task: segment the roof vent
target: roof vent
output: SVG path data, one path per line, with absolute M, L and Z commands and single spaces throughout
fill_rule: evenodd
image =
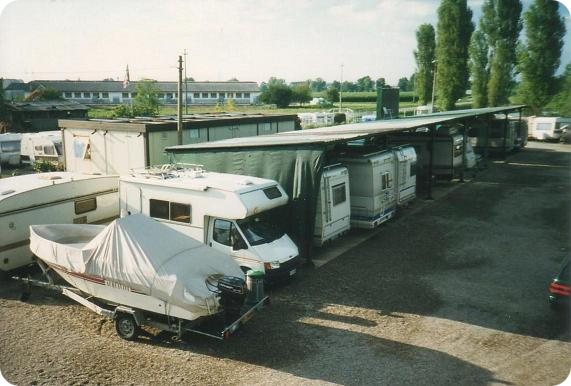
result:
M 57 175 L 41 175 L 37 178 L 48 180 L 51 181 L 58 180 L 62 179 L 62 177 Z
M 1 195 L 6 195 L 10 194 L 15 193 L 15 190 L 11 189 L 10 190 L 2 191 L 0 194 Z

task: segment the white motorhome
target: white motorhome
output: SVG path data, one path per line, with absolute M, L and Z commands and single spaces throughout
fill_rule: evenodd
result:
M 314 232 L 314 245 L 321 246 L 328 241 L 336 238 L 346 232 L 350 229 L 350 217 L 351 213 L 349 183 L 349 177 L 347 168 L 338 164 L 324 167 L 320 184 L 320 193 L 317 198 L 316 213 Z
M 349 169 L 351 212 L 351 225 L 360 228 L 373 228 L 393 217 L 396 211 L 397 196 L 395 192 L 395 157 L 391 149 L 367 154 L 349 155 L 339 159 Z
M 47 132 L 31 133 L 26 133 L 22 134 L 21 145 L 21 159 L 23 163 L 28 163 L 32 165 L 37 161 L 59 162 L 63 162 L 63 157 L 62 136 L 60 131 L 45 131 Z
M 7 133 L 3 134 L 0 134 L 0 164 L 6 164 L 16 166 L 20 164 L 20 156 L 21 138 L 21 134 L 17 133 Z
M 24 266 L 33 262 L 33 257 L 28 247 L 29 241 L 29 226 L 41 224 L 100 223 L 110 222 L 119 215 L 118 176 L 87 175 L 79 173 L 63 172 L 54 172 L 16 176 L 0 179 L 0 271 L 7 271 Z
M 251 269 L 265 272 L 267 281 L 274 281 L 295 275 L 299 252 L 297 247 L 278 225 L 280 219 L 278 211 L 288 202 L 288 196 L 280 185 L 272 180 L 240 175 L 208 172 L 197 166 L 182 168 L 172 165 L 164 165 L 160 168 L 150 168 L 146 170 L 134 171 L 129 175 L 121 176 L 119 184 L 121 216 L 139 213 L 152 217 L 189 236 L 223 252 L 233 257 L 244 271 Z
M 403 146 L 392 147 L 392 151 L 395 157 L 395 176 L 396 180 L 395 185 L 395 189 L 397 205 L 401 206 L 405 205 L 412 200 L 416 198 L 416 180 L 417 158 L 416 152 L 412 146 L 405 145 Z
M 538 140 L 557 141 L 561 138 L 563 131 L 563 127 L 566 125 L 571 125 L 571 118 L 557 117 L 529 117 L 528 120 L 529 132 L 530 136 Z

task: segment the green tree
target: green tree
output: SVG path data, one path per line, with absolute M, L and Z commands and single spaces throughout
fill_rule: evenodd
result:
M 149 116 L 156 116 L 159 112 L 159 107 L 158 88 L 155 80 L 147 80 L 149 79 L 137 82 L 136 87 L 136 95 L 133 102 L 133 111 L 134 115 Z
M 487 42 L 489 46 L 489 78 L 487 88 L 489 106 L 496 106 L 503 105 L 509 103 L 509 97 L 514 84 L 513 80 L 516 60 L 516 49 L 520 32 L 522 28 L 521 14 L 522 8 L 521 0 L 486 0 L 482 9 L 483 15 L 480 21 L 480 29 L 485 34 Z
M 341 88 L 341 86 L 340 82 L 335 80 L 336 81 L 331 82 L 330 88 L 331 87 L 332 87 L 336 89 L 338 92 Z
M 339 90 L 332 85 L 326 91 L 325 96 L 327 100 L 333 103 L 339 101 Z
M 472 11 L 467 5 L 467 0 L 442 0 L 438 9 L 437 39 L 436 48 L 437 71 L 436 75 L 438 103 L 441 109 L 446 110 L 453 109 L 457 100 L 464 96 L 469 81 L 468 62 L 468 49 L 474 26 L 472 22 Z
M 554 109 L 558 111 L 559 115 L 569 117 L 571 116 L 571 63 L 567 63 L 564 74 L 560 77 L 557 80 L 559 92 L 555 96 L 550 104 Z
M 302 105 L 311 101 L 312 97 L 311 90 L 308 84 L 302 84 L 296 86 L 292 88 L 292 102 L 296 102 L 301 104 Z
M 469 63 L 471 78 L 471 89 L 473 101 L 473 108 L 479 108 L 487 106 L 487 88 L 489 75 L 488 64 L 488 43 L 485 34 L 478 30 L 472 35 L 469 49 L 470 59 Z
M 357 79 L 357 91 L 366 92 L 372 91 L 374 89 L 374 85 L 373 81 L 370 76 L 369 77 L 368 75 L 361 78 Z
M 411 91 L 409 90 L 410 86 L 410 82 L 407 77 L 403 77 L 399 79 L 397 86 L 401 91 Z
M 565 31 L 564 19 L 558 13 L 558 3 L 551 0 L 535 0 L 524 16 L 525 31 L 528 43 L 520 45 L 518 52 L 518 69 L 521 74 L 521 83 L 518 91 L 522 102 L 528 104 L 535 115 L 539 114 L 543 108 L 553 97 L 556 86 L 554 74 L 559 65 Z
M 262 92 L 260 96 L 260 100 L 264 103 L 269 104 L 275 104 L 277 107 L 282 108 L 289 106 L 292 100 L 292 89 L 285 84 L 285 82 L 272 82 L 271 78 L 266 91 Z
M 324 91 L 326 88 L 326 81 L 319 77 L 311 81 L 310 86 L 312 90 L 312 91 L 319 92 Z
M 419 97 L 420 104 L 426 104 L 431 100 L 433 83 L 435 51 L 435 34 L 434 27 L 430 24 L 421 24 L 416 32 L 417 44 L 417 49 L 413 52 L 417 66 L 417 70 L 415 74 L 415 82 L 416 92 Z

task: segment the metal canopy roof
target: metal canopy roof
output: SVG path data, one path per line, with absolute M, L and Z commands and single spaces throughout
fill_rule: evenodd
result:
M 187 150 L 225 149 L 232 148 L 284 146 L 329 144 L 339 142 L 343 142 L 378 135 L 394 133 L 411 129 L 486 115 L 516 110 L 525 107 L 525 105 L 463 110 L 424 115 L 419 117 L 350 124 L 295 131 L 251 137 L 236 138 L 224 140 L 194 144 L 166 147 L 165 151 L 176 152 L 183 152 Z

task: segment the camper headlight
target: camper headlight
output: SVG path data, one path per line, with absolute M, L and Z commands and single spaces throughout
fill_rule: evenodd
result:
M 275 269 L 279 268 L 280 266 L 280 265 L 279 261 L 273 261 L 275 262 L 264 263 L 264 267 L 266 270 Z

